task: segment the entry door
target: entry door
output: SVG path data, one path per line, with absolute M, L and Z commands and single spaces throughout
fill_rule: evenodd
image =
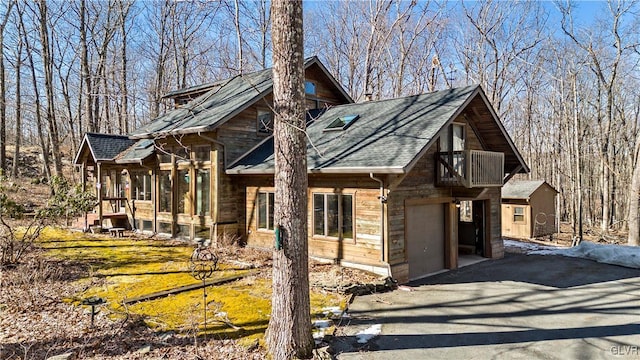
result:
M 428 274 L 444 269 L 445 265 L 445 261 L 444 246 L 445 242 L 444 219 L 444 206 L 441 204 L 427 204 L 423 205 L 415 205 L 407 206 L 406 211 L 406 222 L 407 244 L 409 267 L 409 279 L 416 279 Z

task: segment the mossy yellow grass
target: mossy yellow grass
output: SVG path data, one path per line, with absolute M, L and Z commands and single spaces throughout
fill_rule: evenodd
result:
M 88 263 L 91 267 L 90 277 L 78 280 L 88 289 L 71 300 L 79 304 L 80 299 L 96 296 L 106 299 L 108 308 L 117 316 L 128 313 L 142 316 L 150 327 L 162 331 L 203 332 L 225 338 L 243 338 L 243 342 L 252 342 L 262 337 L 269 321 L 271 289 L 270 279 L 256 278 L 252 275 L 234 282 L 206 287 L 208 328 L 204 329 L 203 290 L 197 289 L 182 292 L 163 297 L 124 306 L 122 301 L 201 282 L 190 274 L 189 259 L 194 247 L 188 244 L 157 240 L 118 238 L 80 233 L 54 228 L 45 228 L 38 243 L 51 257 Z M 311 292 L 312 317 L 323 318 L 323 308 L 339 306 L 344 309 L 346 298 L 333 293 Z M 236 269 L 231 265 L 220 263 L 210 280 L 237 274 L 248 274 L 248 270 Z

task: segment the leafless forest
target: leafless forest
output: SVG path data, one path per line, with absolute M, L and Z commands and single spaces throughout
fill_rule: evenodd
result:
M 638 195 L 640 188 L 639 70 L 640 5 L 634 2 L 614 1 L 591 4 L 576 2 L 514 2 L 484 1 L 464 3 L 427 1 L 365 1 L 306 2 L 304 11 L 305 55 L 318 55 L 354 99 L 363 99 L 366 93 L 377 99 L 414 94 L 477 83 L 481 84 L 531 169 L 530 178 L 545 179 L 560 191 L 559 219 L 570 222 L 578 236 L 581 222 L 605 235 L 613 229 L 630 229 L 629 243 L 638 245 Z M 127 133 L 157 116 L 172 105 L 161 99 L 167 91 L 213 81 L 271 66 L 271 21 L 268 2 L 231 0 L 209 1 L 138 1 L 126 0 L 26 1 L 5 0 L 0 3 L 0 166 L 11 176 L 21 176 L 19 148 L 33 145 L 40 149 L 45 163 L 43 177 L 62 172 L 63 165 L 69 163 L 85 132 Z

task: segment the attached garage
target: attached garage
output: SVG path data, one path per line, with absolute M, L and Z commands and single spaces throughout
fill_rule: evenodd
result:
M 443 202 L 433 204 L 425 204 L 409 205 L 405 208 L 406 212 L 405 216 L 406 222 L 406 239 L 409 267 L 409 279 L 413 280 L 438 271 L 445 269 L 445 243 L 446 239 L 445 222 L 445 211 Z

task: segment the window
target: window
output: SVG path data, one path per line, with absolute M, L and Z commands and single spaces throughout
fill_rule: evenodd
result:
M 203 216 L 210 216 L 210 170 L 204 169 L 196 169 L 196 215 Z
M 460 201 L 459 212 L 459 220 L 462 222 L 473 222 L 472 209 L 472 201 Z
M 274 230 L 274 192 L 258 192 L 258 229 Z
M 465 148 L 465 139 L 464 124 L 452 123 L 441 136 L 440 147 L 441 151 L 445 152 L 452 151 L 463 151 Z
M 446 178 L 455 178 L 456 174 L 463 177 L 466 175 L 465 163 L 465 156 L 463 152 L 465 149 L 465 137 L 464 124 L 452 123 L 440 137 L 440 151 L 447 153 L 445 158 L 447 163 L 450 165 L 455 174 L 447 167 L 440 165 L 440 171 L 444 176 Z
M 181 147 L 176 148 L 175 154 L 176 160 L 176 162 L 189 162 L 190 160 L 190 150 L 189 148 L 184 146 L 179 146 Z
M 151 200 L 151 175 L 147 172 L 143 172 L 138 171 L 134 172 L 131 172 L 131 180 L 132 184 L 131 188 L 132 192 L 131 197 L 136 200 Z
M 189 189 L 190 185 L 190 174 L 188 169 L 182 169 L 177 172 L 177 213 L 188 214 L 190 213 L 191 203 L 190 193 Z
M 171 163 L 172 161 L 171 149 L 167 147 L 164 148 L 160 147 L 158 149 L 158 158 L 160 163 Z
M 337 118 L 328 125 L 324 130 L 325 131 L 338 130 L 345 130 L 359 118 L 359 115 L 345 115 L 347 116 L 342 116 Z
M 172 206 L 171 197 L 172 194 L 171 189 L 171 170 L 161 170 L 158 172 L 159 180 L 159 212 L 171 212 L 171 204 Z
M 194 152 L 195 160 L 199 162 L 206 162 L 210 161 L 210 147 L 208 146 L 198 146 L 194 148 Z
M 513 208 L 513 221 L 516 222 L 525 222 L 525 207 L 515 206 Z
M 172 235 L 172 224 L 168 222 L 159 222 L 158 225 L 158 231 L 159 233 L 168 234 Z
M 196 225 L 194 229 L 194 239 L 197 240 L 203 240 L 210 239 L 210 233 L 211 235 L 210 227 L 206 226 L 200 226 Z
M 305 81 L 305 93 L 311 95 L 316 95 L 316 84 L 313 82 L 309 81 Z
M 258 110 L 257 121 L 257 132 L 260 134 L 271 134 L 273 131 L 273 113 L 269 111 L 265 110 Z
M 178 224 L 176 228 L 176 232 L 175 236 L 179 238 L 188 239 L 190 238 L 190 230 L 191 226 L 186 224 Z
M 353 195 L 329 194 L 316 194 L 313 195 L 314 236 L 316 235 L 346 239 L 353 239 Z
M 143 230 L 144 231 L 153 231 L 153 226 L 152 221 L 148 220 L 140 220 L 140 225 L 139 229 Z

